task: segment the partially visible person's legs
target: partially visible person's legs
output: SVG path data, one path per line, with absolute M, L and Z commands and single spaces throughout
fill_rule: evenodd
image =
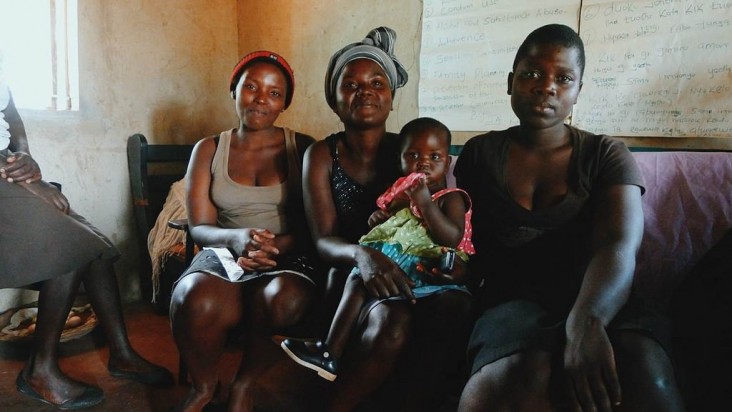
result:
M 470 295 L 459 291 L 450 290 L 418 300 L 417 305 L 413 307 L 414 331 L 405 355 L 400 358 L 397 370 L 397 383 L 388 393 L 389 404 L 393 406 L 393 410 L 402 412 L 439 410 L 449 393 L 454 392 L 458 395 L 464 381 L 465 350 L 474 319 L 472 311 L 472 299 Z
M 542 351 L 532 350 L 518 353 L 499 359 L 494 362 L 484 366 L 473 374 L 468 381 L 462 393 L 458 411 L 463 412 L 508 411 L 549 411 L 553 409 L 550 400 L 550 384 L 552 376 L 552 358 L 550 353 Z
M 181 355 L 188 366 L 192 382 L 191 389 L 188 396 L 178 408 L 183 411 L 201 411 L 212 399 L 219 382 L 218 371 L 218 363 L 224 350 L 229 331 L 238 325 L 242 318 L 243 306 L 242 285 L 226 281 L 218 277 L 199 272 L 187 275 L 176 284 L 172 292 L 170 313 L 173 335 Z
M 142 358 L 131 346 L 127 334 L 116 276 L 112 261 L 105 259 L 96 259 L 90 265 L 83 278 L 83 282 L 94 310 L 104 330 L 109 343 L 110 355 L 108 367 L 112 376 L 130 379 L 148 384 L 171 384 L 173 380 L 171 373 L 166 369 L 151 363 Z
M 551 383 L 551 379 L 560 379 L 563 374 L 559 369 L 553 377 L 551 357 L 547 352 L 525 351 L 498 360 L 482 368 L 472 375 L 463 391 L 459 408 L 460 412 L 493 410 L 491 411 L 531 411 L 552 410 L 551 402 L 564 395 L 550 392 L 561 390 L 560 382 Z M 684 411 L 684 406 L 677 387 L 671 362 L 662 347 L 654 340 L 636 332 L 626 331 L 617 334 L 613 340 L 613 344 L 622 393 L 622 403 L 619 410 L 638 411 Z
M 294 274 L 282 274 L 275 276 L 265 276 L 247 283 L 244 293 L 245 311 L 244 320 L 244 332 L 245 336 L 244 351 L 241 366 L 231 390 L 229 411 L 250 411 L 254 409 L 257 379 L 267 370 L 283 359 L 283 353 L 271 338 L 273 334 L 280 333 L 302 321 L 311 308 L 316 293 L 314 285 L 304 278 Z
M 57 406 L 62 405 L 67 408 L 80 408 L 95 405 L 103 400 L 103 395 L 101 390 L 74 380 L 63 374 L 58 365 L 58 344 L 64 324 L 70 310 L 81 279 L 81 272 L 73 272 L 62 276 L 58 276 L 45 281 L 41 285 L 38 303 L 38 314 L 33 346 L 30 358 L 18 377 L 17 382 L 19 391 L 28 396 Z
M 621 409 L 631 411 L 665 411 L 672 412 L 686 410 L 677 384 L 673 367 L 670 359 L 665 351 L 658 342 L 639 333 L 628 331 L 620 331 L 612 339 L 621 387 L 622 395 Z
M 351 343 L 346 349 L 343 359 L 341 373 L 333 391 L 333 395 L 330 411 L 351 411 L 382 384 L 392 371 L 395 363 L 405 347 L 411 332 L 411 323 L 412 319 L 410 304 L 405 301 L 389 301 L 383 302 L 372 309 Z

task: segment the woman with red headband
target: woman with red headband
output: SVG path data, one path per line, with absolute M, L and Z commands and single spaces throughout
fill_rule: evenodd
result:
M 244 354 L 238 376 L 232 388 L 230 403 L 240 410 L 250 410 L 254 407 L 250 388 L 257 376 L 273 365 L 273 353 L 279 357 L 279 348 L 271 342 L 271 335 L 299 323 L 309 307 L 317 290 L 316 271 L 310 259 L 311 242 L 304 225 L 301 185 L 301 168 L 304 152 L 314 141 L 312 137 L 273 125 L 278 117 L 291 103 L 294 89 L 293 71 L 282 57 L 268 50 L 249 53 L 235 67 L 231 77 L 230 88 L 239 119 L 238 127 L 201 140 L 195 145 L 186 176 L 188 218 L 193 239 L 203 248 L 175 285 L 171 302 L 171 317 L 173 334 L 182 356 L 189 368 L 192 380 L 191 391 L 178 409 L 188 411 L 199 411 L 211 401 L 219 384 L 217 365 L 230 332 L 244 324 Z

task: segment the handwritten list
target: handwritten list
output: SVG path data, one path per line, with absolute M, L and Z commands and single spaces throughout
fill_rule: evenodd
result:
M 732 137 L 732 0 L 711 0 L 704 1 L 668 0 L 615 1 L 585 0 L 581 13 L 580 33 L 587 48 L 587 63 L 583 91 L 573 113 L 572 124 L 592 131 L 625 136 L 704 137 Z
M 529 32 L 543 24 L 562 23 L 579 30 L 586 47 L 587 60 L 583 89 L 571 119 L 573 125 L 595 132 L 622 136 L 711 137 L 732 137 L 732 0 L 638 0 L 616 1 L 589 0 L 555 1 L 549 6 L 538 6 L 539 2 L 527 0 L 425 0 L 420 69 L 419 101 L 420 115 L 438 118 L 454 130 L 493 130 L 508 127 L 518 122 L 511 110 L 506 81 L 517 48 Z

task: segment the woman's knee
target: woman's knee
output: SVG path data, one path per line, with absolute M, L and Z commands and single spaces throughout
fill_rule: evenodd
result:
M 653 339 L 637 332 L 619 332 L 613 339 L 614 348 L 618 366 L 618 372 L 620 376 L 622 385 L 624 381 L 629 382 L 622 388 L 643 388 L 643 392 L 650 391 L 658 393 L 676 392 L 675 376 L 671 360 L 661 345 Z
M 170 315 L 174 328 L 182 323 L 195 327 L 203 326 L 210 327 L 214 325 L 231 326 L 238 324 L 241 318 L 241 293 L 238 285 L 223 281 L 203 273 L 193 273 L 180 280 L 173 289 L 171 300 Z
M 493 388 L 496 394 L 505 397 L 513 397 L 520 399 L 542 398 L 548 395 L 552 378 L 551 353 L 539 351 L 525 351 L 501 359 L 482 368 L 481 372 L 485 381 L 490 383 L 489 387 Z
M 539 351 L 523 351 L 503 358 L 484 366 L 471 376 L 462 393 L 460 404 L 460 411 L 470 411 L 485 410 L 489 407 L 498 410 L 506 409 L 515 410 L 543 410 L 549 405 L 552 374 L 551 353 Z
M 513 380 L 520 387 L 524 390 L 526 395 L 541 398 L 548 396 L 551 383 L 552 375 L 552 367 L 551 354 L 543 351 L 526 351 L 513 356 L 508 369 L 509 380 Z
M 285 275 L 273 278 L 264 288 L 263 293 L 263 297 L 269 313 L 272 326 L 276 328 L 281 328 L 293 326 L 303 319 L 310 308 L 314 297 L 314 288 L 309 282 L 294 275 Z
M 362 337 L 363 342 L 374 351 L 380 352 L 386 355 L 395 355 L 401 352 L 401 351 L 407 343 L 412 329 L 412 316 L 410 311 L 405 302 L 384 302 L 372 309 L 367 318 L 367 324 Z

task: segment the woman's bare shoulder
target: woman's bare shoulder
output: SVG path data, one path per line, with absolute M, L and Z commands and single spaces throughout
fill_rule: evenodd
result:
M 195 143 L 193 150 L 199 150 L 197 151 L 206 150 L 210 150 L 215 149 L 218 142 L 215 140 L 220 136 L 216 135 L 212 135 L 214 136 L 209 136 L 201 138 L 200 140 Z
M 324 140 L 318 140 L 311 144 L 307 151 L 306 156 L 313 160 L 318 160 L 318 161 L 330 158 L 330 151 L 327 142 Z
M 189 166 L 189 168 L 199 163 L 210 164 L 216 151 L 218 142 L 216 140 L 217 136 L 209 136 L 201 139 L 194 145 Z

